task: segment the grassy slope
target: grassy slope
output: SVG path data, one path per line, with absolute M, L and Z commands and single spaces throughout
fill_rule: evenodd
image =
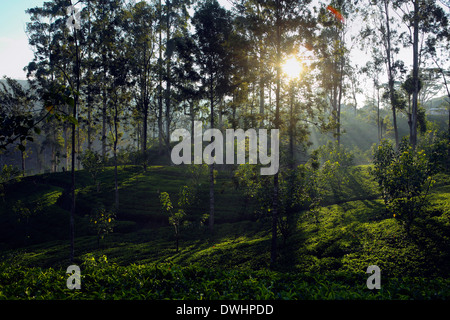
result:
M 207 268 L 236 270 L 263 269 L 268 266 L 270 242 L 270 223 L 264 219 L 257 221 L 250 213 L 249 207 L 230 183 L 230 174 L 221 171 L 216 183 L 216 230 L 213 236 L 200 226 L 197 218 L 208 211 L 207 184 L 203 184 L 199 205 L 194 211 L 190 227 L 183 229 L 179 253 L 175 253 L 173 231 L 161 211 L 157 191 L 166 191 L 173 195 L 188 177 L 184 168 L 154 166 L 144 173 L 140 167 L 128 166 L 119 169 L 121 207 L 118 224 L 114 232 L 101 241 L 98 249 L 95 235 L 89 229 L 88 213 L 97 202 L 113 204 L 113 168 L 108 168 L 101 176 L 101 189 L 99 194 L 85 171 L 77 172 L 78 189 L 76 227 L 76 252 L 78 264 L 86 261 L 86 257 L 106 255 L 108 260 L 121 265 L 163 263 L 172 263 L 182 266 L 196 266 Z M 393 277 L 405 276 L 420 277 L 439 276 L 447 279 L 449 275 L 450 180 L 448 175 L 439 175 L 432 196 L 433 207 L 430 219 L 421 221 L 414 230 L 416 236 L 413 241 L 406 238 L 402 230 L 393 218 L 384 216 L 384 206 L 377 193 L 376 186 L 368 174 L 368 166 L 350 168 L 348 181 L 344 182 L 340 190 L 336 188 L 328 194 L 324 205 L 317 218 L 305 212 L 300 214 L 297 231 L 280 249 L 280 271 L 310 272 L 323 275 L 335 272 L 363 273 L 369 265 L 376 264 L 381 268 L 384 276 Z M 6 200 L 0 210 L 0 248 L 4 259 L 13 259 L 23 265 L 42 267 L 65 268 L 68 264 L 68 214 L 64 201 L 57 200 L 70 180 L 69 173 L 56 173 L 26 178 L 8 188 Z M 44 202 L 45 210 L 30 218 L 28 223 L 18 221 L 11 209 L 19 198 L 25 203 L 32 203 L 38 199 Z

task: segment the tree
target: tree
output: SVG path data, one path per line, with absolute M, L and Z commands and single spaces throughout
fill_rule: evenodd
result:
M 449 25 L 448 18 L 443 9 L 433 0 L 404 0 L 395 2 L 394 8 L 400 10 L 403 15 L 402 19 L 407 27 L 409 31 L 402 34 L 405 43 L 412 45 L 413 55 L 412 84 L 413 91 L 412 94 L 411 119 L 411 126 L 410 143 L 414 149 L 417 144 L 417 131 L 420 114 L 419 108 L 420 74 L 420 68 L 423 61 L 422 57 L 426 48 L 421 44 L 426 43 L 426 37 L 441 39 L 448 36 L 449 32 L 448 27 Z
M 380 114 L 380 101 L 381 103 L 380 94 L 381 85 L 380 80 L 380 76 L 382 65 L 382 57 L 378 48 L 372 46 L 371 55 L 372 60 L 366 63 L 366 65 L 361 68 L 362 73 L 366 74 L 373 81 L 374 96 L 376 92 L 376 99 L 375 95 L 372 100 L 376 101 L 377 113 L 377 118 L 378 140 L 381 141 L 382 137 L 382 130 Z
M 404 226 L 407 234 L 409 237 L 411 227 L 418 215 L 423 213 L 424 208 L 426 208 L 429 191 L 435 181 L 432 178 L 435 168 L 434 164 L 430 162 L 426 154 L 423 150 L 414 150 L 404 138 L 396 151 L 387 140 L 383 140 L 374 152 L 374 168 L 372 172 L 380 187 L 387 211 Z
M 1 169 L 0 174 L 0 196 L 2 197 L 3 201 L 4 202 L 5 202 L 6 190 L 7 185 L 12 182 L 14 182 L 19 174 L 19 170 L 11 165 L 9 165 L 9 166 L 5 164 Z
M 137 85 L 135 86 L 133 95 L 136 103 L 136 109 L 138 113 L 142 118 L 142 150 L 144 170 L 146 170 L 147 164 L 148 126 L 152 95 L 153 93 L 154 81 L 153 76 L 154 68 L 152 60 L 154 56 L 156 38 L 155 13 L 155 9 L 146 2 L 139 2 L 127 10 L 126 15 L 126 21 L 124 28 L 127 35 L 127 45 L 130 59 L 129 64 L 132 76 Z
M 436 72 L 440 75 L 447 95 L 448 107 L 448 138 L 450 142 L 450 91 L 449 84 L 448 80 L 449 72 L 444 69 L 444 64 L 450 60 L 447 54 L 450 44 L 450 33 L 448 29 L 447 30 L 443 29 L 440 33 L 435 34 L 435 36 L 430 36 L 426 39 L 425 44 L 424 52 L 425 56 L 431 59 L 433 64 L 436 68 Z M 450 159 L 450 149 L 448 154 Z
M 112 210 L 108 210 L 100 204 L 98 207 L 92 210 L 90 218 L 91 227 L 93 228 L 97 235 L 97 247 L 100 248 L 100 240 L 104 239 L 105 236 L 113 232 L 113 229 L 115 225 L 116 213 Z
M 101 156 L 96 152 L 92 152 L 94 151 L 87 150 L 82 154 L 81 158 L 81 162 L 83 166 L 84 169 L 88 171 L 92 178 L 97 189 L 98 193 L 100 189 L 100 184 L 98 180 L 98 174 L 102 172 L 104 168 L 104 165 L 102 161 Z
M 195 32 L 194 37 L 197 43 L 198 51 L 197 49 L 196 63 L 199 69 L 202 86 L 201 88 L 204 95 L 209 101 L 210 109 L 210 127 L 215 129 L 215 108 L 218 102 L 229 89 L 229 76 L 230 58 L 227 46 L 227 42 L 232 31 L 231 18 L 230 13 L 220 6 L 216 0 L 206 0 L 200 4 L 195 13 L 192 22 L 195 28 Z M 214 224 L 214 164 L 215 160 L 211 158 L 210 165 L 210 207 L 209 226 L 212 233 Z
M 346 45 L 345 40 L 348 29 L 346 21 L 343 17 L 344 15 L 348 17 L 354 9 L 352 1 L 332 1 L 328 7 L 320 9 L 319 18 L 319 23 L 322 25 L 318 39 L 317 48 L 318 58 L 321 60 L 319 66 L 322 72 L 321 77 L 322 88 L 327 91 L 331 107 L 331 114 L 335 127 L 335 135 L 336 140 L 340 145 L 341 129 L 341 108 L 342 100 L 345 94 L 345 89 L 344 82 L 348 72 L 348 55 L 349 51 Z
M 39 120 L 32 116 L 32 112 L 37 99 L 31 88 L 25 89 L 17 81 L 5 76 L 6 84 L 1 82 L 0 93 L 0 104 L 2 107 L 0 111 L 0 152 L 6 151 L 8 146 L 16 144 L 17 147 L 22 154 L 22 160 L 26 147 L 26 141 L 34 141 L 33 133 L 40 133 L 39 123 L 45 119 L 46 115 Z
M 160 192 L 160 201 L 163 209 L 168 215 L 169 219 L 169 223 L 174 227 L 176 242 L 176 251 L 178 254 L 179 248 L 179 243 L 180 229 L 183 222 L 186 216 L 186 211 L 188 207 L 192 201 L 192 192 L 188 186 L 181 187 L 179 192 L 177 206 L 178 204 L 178 209 L 175 213 L 173 210 L 174 209 L 169 195 L 167 192 Z
M 170 144 L 170 127 L 172 120 L 172 105 L 173 95 L 172 88 L 173 80 L 172 78 L 174 62 L 173 61 L 177 38 L 181 37 L 186 33 L 188 24 L 187 23 L 189 15 L 188 8 L 192 2 L 188 0 L 165 0 L 165 18 L 164 16 L 165 23 L 166 38 L 165 49 L 165 80 L 166 84 L 165 93 L 165 102 L 166 108 L 165 112 L 166 128 L 165 133 L 167 150 L 169 150 Z
M 111 1 L 105 0 L 97 0 L 93 4 L 92 12 L 91 31 L 92 36 L 91 43 L 93 50 L 92 54 L 94 58 L 91 69 L 93 82 L 91 89 L 94 93 L 99 95 L 100 101 L 98 118 L 101 123 L 101 150 L 103 161 L 106 161 L 109 150 L 107 150 L 108 144 L 108 129 L 112 125 L 111 121 L 113 117 L 108 92 L 111 88 L 114 80 L 110 72 L 113 67 L 110 60 L 114 59 L 115 51 L 121 36 L 123 37 L 123 27 L 124 17 L 123 12 L 124 8 L 123 4 L 123 0 L 115 0 Z M 122 41 L 123 49 L 127 48 L 124 41 Z

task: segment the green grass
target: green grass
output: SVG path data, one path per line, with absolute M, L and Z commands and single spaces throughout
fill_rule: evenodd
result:
M 199 223 L 199 218 L 209 210 L 207 177 L 199 190 L 199 203 L 189 214 L 189 225 L 182 228 L 179 253 L 175 252 L 174 232 L 162 210 L 157 193 L 165 191 L 174 196 L 189 177 L 182 166 L 152 166 L 145 173 L 140 166 L 120 166 L 119 171 L 120 208 L 115 231 L 97 244 L 96 236 L 90 227 L 89 214 L 98 203 L 110 206 L 114 201 L 114 171 L 109 166 L 100 176 L 100 192 L 85 171 L 76 171 L 77 197 L 75 263 L 84 265 L 83 278 L 86 286 L 82 293 L 67 292 L 63 283 L 56 291 L 39 291 L 37 283 L 66 280 L 65 269 L 69 264 L 69 215 L 64 191 L 70 183 L 70 173 L 46 174 L 24 178 L 7 188 L 5 203 L 0 208 L 0 282 L 0 298 L 76 298 L 183 298 L 231 299 L 235 298 L 288 299 L 360 299 L 449 298 L 448 282 L 450 269 L 450 176 L 442 173 L 436 177 L 437 182 L 430 197 L 432 205 L 417 222 L 412 231 L 413 237 L 408 238 L 396 220 L 385 214 L 383 201 L 379 197 L 377 186 L 368 173 L 369 166 L 359 166 L 348 168 L 345 182 L 329 181 L 334 187 L 327 193 L 320 211 L 315 217 L 307 212 L 299 212 L 296 230 L 286 241 L 279 236 L 279 262 L 274 271 L 269 271 L 271 234 L 270 229 L 270 216 L 255 216 L 251 211 L 253 203 L 245 201 L 241 191 L 230 184 L 230 172 L 220 171 L 216 183 L 216 223 L 214 235 Z M 373 292 L 365 288 L 366 268 L 374 264 L 382 269 L 382 291 Z M 23 223 L 11 209 L 19 200 L 31 207 L 39 200 L 45 208 Z M 103 275 L 86 265 L 90 257 L 108 256 Z M 147 277 L 140 287 L 135 287 L 139 281 L 132 277 L 140 269 Z M 187 274 L 201 273 L 199 284 L 194 284 Z M 165 268 L 164 276 L 154 276 L 155 268 Z M 173 269 L 181 276 L 180 284 L 174 280 Z M 230 289 L 225 290 L 227 278 L 232 281 Z M 194 291 L 182 292 L 191 285 Z M 11 269 L 11 265 L 17 266 L 17 274 Z M 22 274 L 22 280 L 17 280 L 18 273 Z M 213 270 L 205 276 L 205 270 Z

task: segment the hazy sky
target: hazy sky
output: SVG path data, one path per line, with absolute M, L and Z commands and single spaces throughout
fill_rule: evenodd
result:
M 7 76 L 17 79 L 27 79 L 23 68 L 33 59 L 33 54 L 28 44 L 28 40 L 25 32 L 26 24 L 29 20 L 28 14 L 25 13 L 25 10 L 32 7 L 41 6 L 44 0 L 0 0 L 0 77 Z

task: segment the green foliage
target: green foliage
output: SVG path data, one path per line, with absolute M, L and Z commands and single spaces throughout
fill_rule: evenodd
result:
M 398 150 L 394 150 L 393 146 L 386 140 L 382 141 L 374 153 L 374 168 L 372 172 L 379 185 L 388 212 L 405 226 L 408 234 L 410 230 L 411 225 L 417 216 L 421 214 L 428 204 L 427 197 L 430 189 L 435 181 L 431 178 L 434 170 L 433 165 L 423 150 L 413 150 L 406 140 L 407 139 L 403 139 Z
M 4 202 L 5 200 L 5 189 L 8 184 L 13 182 L 18 178 L 16 178 L 20 173 L 20 171 L 16 168 L 11 165 L 4 165 L 1 170 L 0 173 L 0 195 L 2 198 Z
M 169 194 L 166 192 L 161 192 L 159 196 L 161 204 L 163 210 L 168 216 L 169 222 L 174 228 L 176 240 L 176 250 L 178 253 L 179 247 L 179 241 L 180 229 L 182 224 L 185 219 L 186 215 L 186 211 L 189 206 L 192 202 L 194 198 L 192 191 L 188 186 L 182 186 L 179 191 L 177 206 L 177 211 L 175 211 L 170 198 Z
M 448 169 L 450 161 L 449 155 L 450 145 L 450 141 L 446 132 L 435 130 L 430 129 L 425 132 L 419 141 L 418 146 L 418 150 L 422 150 L 428 159 L 430 167 L 433 173 L 434 173 Z
M 354 157 L 353 153 L 351 152 L 345 147 L 341 145 L 338 145 L 336 141 L 328 141 L 328 143 L 318 149 L 319 156 L 322 162 L 339 163 L 339 167 L 345 168 L 353 165 Z
M 96 232 L 97 238 L 97 242 L 98 248 L 100 244 L 100 240 L 104 239 L 105 236 L 113 232 L 115 224 L 116 216 L 114 210 L 108 210 L 102 206 L 93 209 L 90 217 L 90 221 L 92 229 Z
M 157 264 L 120 266 L 110 262 L 105 255 L 98 257 L 88 254 L 81 266 L 81 290 L 69 290 L 66 286 L 67 276 L 64 269 L 26 268 L 10 261 L 0 263 L 0 299 L 35 300 L 77 299 L 100 300 L 123 299 L 132 300 L 165 299 L 212 300 L 285 300 L 376 299 L 450 299 L 449 280 L 437 277 L 432 279 L 412 277 L 391 278 L 383 279 L 382 289 L 373 291 L 366 288 L 367 275 L 363 272 L 336 272 L 325 274 L 299 273 L 283 273 L 266 270 L 223 270 L 192 266 L 181 267 L 173 264 Z
M 101 155 L 99 153 L 88 150 L 86 150 L 81 156 L 81 162 L 83 166 L 83 168 L 87 170 L 91 176 L 97 188 L 97 192 L 99 192 L 100 183 L 98 181 L 98 175 L 104 170 L 104 166 Z
M 43 210 L 43 205 L 41 201 L 38 201 L 34 204 L 25 204 L 22 200 L 18 200 L 14 205 L 12 209 L 14 213 L 18 215 L 18 221 L 21 222 L 21 220 L 25 220 L 25 223 L 28 223 L 30 218 L 31 217 L 39 213 Z
M 6 261 L 8 255 L 13 254 L 23 262 L 0 267 L 0 289 L 3 293 L 2 298 L 42 299 L 103 299 L 114 298 L 137 299 L 151 298 L 232 299 L 236 298 L 309 299 L 370 299 L 443 298 L 448 296 L 448 280 L 435 280 L 441 278 L 448 279 L 449 269 L 449 200 L 448 175 L 444 173 L 436 175 L 436 184 L 430 199 L 432 206 L 417 221 L 414 231 L 414 241 L 407 240 L 405 230 L 390 215 L 388 219 L 379 219 L 385 205 L 376 191 L 377 185 L 368 173 L 368 166 L 347 167 L 349 182 L 342 185 L 344 200 L 335 201 L 329 177 L 322 174 L 323 168 L 316 154 L 309 162 L 293 171 L 280 173 L 280 216 L 279 233 L 287 240 L 279 243 L 279 272 L 268 271 L 270 235 L 266 233 L 270 225 L 270 214 L 267 210 L 257 222 L 254 216 L 237 213 L 243 203 L 244 188 L 233 190 L 228 187 L 229 174 L 219 171 L 217 178 L 217 197 L 219 222 L 213 236 L 198 229 L 183 227 L 193 214 L 200 216 L 206 209 L 188 207 L 180 236 L 184 248 L 175 254 L 173 234 L 173 225 L 167 225 L 168 217 L 166 213 L 162 217 L 158 190 L 163 186 L 169 196 L 173 213 L 184 203 L 182 188 L 186 182 L 184 168 L 152 166 L 145 172 L 138 166 L 129 166 L 119 169 L 123 205 L 113 232 L 99 249 L 95 242 L 96 234 L 85 232 L 92 223 L 82 214 L 98 201 L 107 204 L 112 199 L 111 188 L 105 187 L 99 194 L 90 192 L 93 184 L 87 171 L 76 171 L 76 178 L 80 183 L 77 193 L 77 243 L 78 253 L 90 253 L 81 266 L 82 278 L 82 291 L 68 291 L 65 286 L 65 270 L 59 267 L 67 267 L 67 234 L 60 226 L 66 224 L 68 213 L 54 204 L 68 180 L 69 173 L 59 173 L 25 178 L 9 187 L 5 206 L 0 207 L 0 248 L 8 249 L 0 259 Z M 43 199 L 44 210 L 30 219 L 30 231 L 24 223 L 17 223 L 17 215 L 11 214 L 10 210 L 19 198 L 28 209 L 38 199 Z M 382 291 L 369 291 L 365 286 L 367 265 L 376 264 L 382 269 Z M 98 179 L 107 187 L 113 181 L 112 168 L 107 167 Z M 247 166 L 249 177 L 261 178 L 256 166 Z M 312 210 L 309 197 L 320 199 L 313 215 L 304 213 Z M 32 236 L 27 246 L 23 246 L 22 237 L 28 230 Z M 247 209 L 256 210 L 255 198 L 250 198 Z M 150 229 L 140 221 L 159 223 Z M 196 282 L 187 276 L 185 272 L 197 276 Z M 253 180 L 259 185 L 264 187 L 264 180 Z M 46 279 L 41 273 L 49 274 L 51 285 Z M 5 246 L 14 241 L 16 249 Z M 34 179 L 40 179 L 40 184 L 33 184 Z M 271 193 L 270 183 L 266 183 L 268 192 Z M 139 273 L 133 264 L 139 264 Z M 13 235 L 20 230 L 20 237 Z M 84 256 L 76 256 L 77 262 Z

